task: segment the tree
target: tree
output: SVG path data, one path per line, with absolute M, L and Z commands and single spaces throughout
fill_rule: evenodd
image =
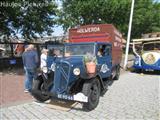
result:
M 71 27 L 75 27 L 80 25 L 104 23 L 113 24 L 123 33 L 124 33 L 125 37 L 127 36 L 129 19 L 131 3 L 133 1 L 129 0 L 84 0 L 86 1 L 78 0 L 63 0 L 62 3 L 62 11 L 60 19 L 60 23 L 63 24 L 64 30 L 66 30 Z M 159 31 L 160 27 L 160 21 L 159 17 L 160 11 L 159 12 L 160 7 L 160 3 L 153 2 L 153 0 L 137 0 L 135 3 L 133 21 L 132 38 L 139 37 L 140 37 L 142 33 Z
M 159 32 L 160 30 L 160 3 L 153 2 L 152 0 L 139 0 L 135 2 L 134 14 L 133 19 L 132 36 L 139 37 L 144 33 L 155 32 Z
M 53 27 L 56 23 L 56 18 L 58 11 L 57 6 L 54 0 L 40 0 L 42 1 L 36 0 L 1 0 L 0 5 L 0 36 L 4 35 L 9 36 L 17 36 L 17 34 L 21 34 L 22 35 L 26 38 L 34 38 L 40 35 L 41 36 L 43 36 L 45 34 L 49 34 L 54 31 L 52 29 Z

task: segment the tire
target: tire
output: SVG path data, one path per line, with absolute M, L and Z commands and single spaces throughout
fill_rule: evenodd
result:
M 88 97 L 88 101 L 87 103 L 83 103 L 83 109 L 86 111 L 90 111 L 96 108 L 99 102 L 100 92 L 100 84 L 98 79 L 97 78 L 93 78 L 95 79 L 91 79 L 90 81 L 84 83 L 83 86 L 82 90 L 83 94 L 87 96 Z
M 120 66 L 119 64 L 116 68 L 116 74 L 114 78 L 112 79 L 114 80 L 118 80 L 120 75 Z
M 133 68 L 135 69 L 131 72 L 138 73 L 142 73 L 145 72 L 141 69 L 137 69 Z
M 45 101 L 50 99 L 50 96 L 42 94 L 41 87 L 42 89 L 43 83 L 43 82 L 39 80 L 35 80 L 33 81 L 32 90 L 32 94 L 35 99 L 41 102 L 45 102 Z
M 146 71 L 142 69 L 137 69 L 136 72 L 139 73 L 144 73 Z

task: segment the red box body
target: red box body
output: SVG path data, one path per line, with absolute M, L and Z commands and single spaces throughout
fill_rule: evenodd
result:
M 120 64 L 122 56 L 122 34 L 111 24 L 98 24 L 96 25 L 89 25 L 81 26 L 78 28 L 74 28 L 69 30 L 69 42 L 73 43 L 86 42 L 107 42 L 112 44 L 112 64 L 115 65 Z

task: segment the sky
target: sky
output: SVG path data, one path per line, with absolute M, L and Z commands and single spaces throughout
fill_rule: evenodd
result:
M 53 31 L 54 29 L 54 31 L 52 35 L 55 36 L 63 36 L 64 34 L 63 28 L 60 26 L 56 26 L 58 27 L 54 27 Z
M 63 28 L 60 26 L 55 27 L 53 29 L 54 31 L 52 35 L 57 36 L 63 36 L 64 34 Z M 62 6 L 62 4 L 61 0 L 55 0 L 55 1 L 58 5 L 59 10 Z
M 160 2 L 160 0 L 156 0 L 154 1 Z

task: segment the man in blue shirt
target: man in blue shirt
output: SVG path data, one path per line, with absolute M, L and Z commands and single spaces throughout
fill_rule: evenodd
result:
M 32 88 L 32 83 L 34 78 L 35 80 L 37 76 L 36 68 L 37 70 L 39 59 L 38 61 L 38 56 L 37 52 L 34 47 L 35 46 L 31 44 L 24 50 L 26 51 L 22 54 L 22 58 L 25 72 L 25 77 L 26 75 L 25 82 L 25 91 L 23 92 L 30 92 Z

